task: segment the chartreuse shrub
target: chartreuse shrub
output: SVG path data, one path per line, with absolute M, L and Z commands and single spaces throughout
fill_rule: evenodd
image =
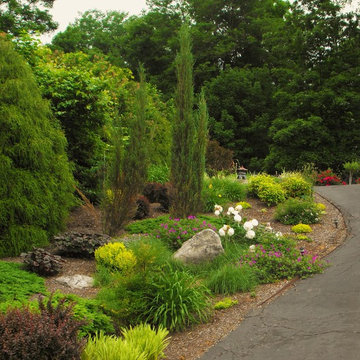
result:
M 283 203 L 278 205 L 274 214 L 275 219 L 286 225 L 294 225 L 299 223 L 310 224 L 318 223 L 323 212 L 320 208 L 312 199 L 308 199 L 290 198 Z
M 272 176 L 265 173 L 260 173 L 262 174 L 253 175 L 249 177 L 248 182 L 248 191 L 251 195 L 256 196 L 258 196 L 258 192 L 260 187 L 264 184 L 271 184 L 276 182 Z
M 285 201 L 286 195 L 285 191 L 277 180 L 273 177 L 267 174 L 260 174 L 258 175 L 254 175 L 249 178 L 248 190 L 250 194 L 259 198 L 263 202 L 269 206 L 278 204 Z
M 34 274 L 28 272 L 22 269 L 22 265 L 18 263 L 13 263 L 0 261 L 0 304 L 5 303 L 12 305 L 16 302 L 26 302 L 31 295 L 41 293 L 45 295 L 46 291 L 44 283 L 44 279 Z
M 281 186 L 285 191 L 286 197 L 288 198 L 293 197 L 291 198 L 300 197 L 307 197 L 311 196 L 313 191 L 312 188 L 312 183 L 308 181 L 299 173 L 285 173 L 281 175 Z
M 84 345 L 85 340 L 80 340 L 78 333 L 82 322 L 75 320 L 73 316 L 71 307 L 64 306 L 61 301 L 57 306 L 53 306 L 50 298 L 46 304 L 39 302 L 39 312 L 34 312 L 25 307 L 21 309 L 12 309 L 4 314 L 0 314 L 0 359 L 7 359 L 22 360 L 45 359 L 63 360 L 74 359 L 79 359 Z
M 240 205 L 242 208 L 242 209 L 246 210 L 247 209 L 252 208 L 251 204 L 245 201 L 241 201 L 239 202 L 238 203 L 237 201 L 236 206 Z
M 309 225 L 305 224 L 300 224 L 302 223 L 295 225 L 290 229 L 294 232 L 298 234 L 301 234 L 308 233 L 312 232 L 312 228 Z
M 74 181 L 65 150 L 66 146 L 66 140 L 57 121 L 53 118 L 48 103 L 42 99 L 38 88 L 30 68 L 5 38 L 1 37 L 0 42 L 0 158 L 1 169 L 0 174 L 0 257 L 13 256 L 30 249 L 34 246 L 42 246 L 48 243 L 48 239 L 62 228 L 70 207 L 74 204 L 73 192 L 74 188 Z
M 168 344 L 168 331 L 160 327 L 156 330 L 151 328 L 149 324 L 141 324 L 132 328 L 122 330 L 123 338 L 118 338 L 114 336 L 107 336 L 101 333 L 89 338 L 88 342 L 82 354 L 82 360 L 139 360 L 156 360 L 164 358 L 164 351 Z
M 214 309 L 217 310 L 219 310 L 226 309 L 235 305 L 238 304 L 238 300 L 234 300 L 230 298 L 224 298 L 224 299 L 218 302 L 214 305 Z
M 120 271 L 124 273 L 128 273 L 135 267 L 136 263 L 136 258 L 131 250 L 126 249 L 124 243 L 120 242 L 114 242 L 102 246 L 95 250 L 95 259 L 98 265 L 107 267 L 112 270 Z
M 260 200 L 265 203 L 269 206 L 274 205 L 284 202 L 286 197 L 285 192 L 280 184 L 276 183 L 265 183 L 261 185 L 260 184 L 259 189 L 257 194 Z

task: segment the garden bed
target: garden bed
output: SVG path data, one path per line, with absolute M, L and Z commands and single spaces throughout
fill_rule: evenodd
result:
M 167 360 L 189 360 L 198 358 L 207 349 L 216 343 L 239 325 L 249 311 L 272 300 L 293 284 L 294 280 L 283 280 L 273 284 L 259 285 L 253 293 L 239 293 L 231 296 L 232 299 L 238 300 L 238 304 L 225 310 L 216 311 L 212 319 L 209 323 L 198 325 L 184 332 L 171 334 L 171 343 L 166 350 Z M 343 242 L 346 236 L 346 227 L 340 212 L 319 195 L 315 195 L 315 201 L 326 204 L 326 213 L 319 224 L 312 225 L 313 231 L 310 236 L 313 242 L 298 241 L 298 247 L 302 247 L 314 254 L 318 254 L 322 257 L 328 254 Z M 68 224 L 68 230 L 76 231 L 101 232 L 99 216 L 96 210 L 84 207 L 74 210 Z M 247 209 L 243 214 L 249 219 L 256 218 L 261 223 L 265 224 L 269 222 L 275 231 L 280 231 L 284 234 L 290 232 L 292 227 L 273 221 L 275 208 L 268 208 L 261 201 L 249 198 L 248 202 L 252 205 L 252 209 Z M 91 275 L 95 272 L 95 261 L 83 259 L 68 259 L 60 275 L 72 275 L 76 274 Z M 58 289 L 65 293 L 72 293 L 85 297 L 94 297 L 97 292 L 97 288 L 85 289 L 71 289 L 57 283 L 54 277 L 48 277 L 45 282 L 47 288 L 50 292 Z M 155 205 L 152 216 L 159 214 Z M 4 260 L 19 261 L 19 258 L 3 259 Z M 214 301 L 224 297 L 219 295 Z M 337 220 L 337 227 L 334 225 Z

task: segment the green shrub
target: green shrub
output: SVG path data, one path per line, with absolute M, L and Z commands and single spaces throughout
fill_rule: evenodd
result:
M 98 264 L 109 268 L 113 270 L 120 271 L 124 273 L 128 273 L 130 271 L 135 267 L 136 263 L 136 259 L 132 251 L 126 249 L 125 245 L 121 242 L 116 242 L 114 243 L 110 243 L 100 247 L 95 251 L 95 259 Z
M 153 164 L 149 166 L 148 170 L 147 181 L 151 183 L 157 183 L 164 184 L 168 182 L 169 182 L 169 178 L 170 170 L 168 166 L 166 165 L 157 165 Z
M 66 153 L 66 139 L 57 121 L 53 117 L 47 101 L 43 100 L 30 68 L 7 40 L 1 36 L 0 41 L 0 135 L 0 168 L 0 257 L 18 255 L 35 247 L 40 247 L 48 244 L 48 239 L 62 229 L 70 209 L 75 203 L 73 194 L 74 188 L 74 181 Z
M 213 292 L 216 294 L 233 294 L 237 292 L 245 292 L 250 291 L 254 289 L 258 282 L 255 274 L 250 267 L 241 267 L 231 264 L 227 264 L 216 271 L 211 273 L 205 282 L 206 286 Z
M 147 303 L 145 296 L 149 288 L 149 279 L 142 273 L 133 272 L 124 277 L 122 274 L 116 273 L 112 275 L 111 281 L 108 286 L 104 287 L 98 292 L 97 297 L 105 313 L 113 317 L 117 324 L 123 326 L 135 325 L 141 322 L 144 317 L 144 312 L 147 307 Z
M 312 232 L 312 230 L 310 226 L 306 224 L 300 224 L 302 223 L 295 225 L 290 229 L 294 232 L 299 234 L 308 233 Z
M 260 184 L 257 194 L 260 200 L 265 203 L 269 206 L 274 205 L 281 203 L 285 201 L 285 192 L 282 188 L 280 184 L 276 183 L 265 183 L 261 185 Z
M 147 304 L 144 310 L 145 321 L 155 325 L 161 325 L 167 328 L 171 331 L 176 330 L 182 330 L 186 327 L 195 323 L 206 321 L 210 316 L 208 297 L 209 290 L 203 285 L 199 284 L 197 279 L 188 273 L 183 271 L 181 272 L 167 268 L 161 273 L 154 275 L 151 281 L 150 286 L 146 294 L 146 300 Z
M 239 261 L 239 266 L 250 266 L 257 274 L 262 283 L 274 282 L 280 279 L 287 278 L 292 278 L 296 276 L 307 277 L 313 274 L 321 272 L 326 268 L 327 263 L 321 260 L 318 256 L 309 254 L 306 250 L 303 254 L 296 247 L 296 242 L 291 238 L 285 236 L 277 237 L 273 234 L 264 232 L 263 236 L 261 236 L 261 243 L 257 244 L 254 252 L 249 252 L 241 257 Z
M 144 353 L 147 360 L 157 360 L 165 357 L 164 352 L 169 343 L 169 338 L 167 338 L 168 334 L 169 334 L 168 330 L 160 326 L 157 330 L 151 328 L 151 326 L 147 324 L 140 324 L 140 325 L 126 329 L 122 329 L 122 334 L 125 342 L 127 342 L 135 347 L 140 349 Z
M 281 182 L 281 186 L 285 191 L 287 198 L 293 197 L 291 198 L 298 197 L 307 197 L 312 195 L 312 184 L 303 178 L 301 174 L 296 173 L 292 173 L 288 174 L 286 173 L 281 176 L 282 181 Z
M 107 333 L 114 333 L 115 330 L 113 324 L 112 319 L 103 312 L 100 303 L 94 299 L 88 299 L 77 296 L 73 294 L 64 294 L 57 292 L 50 298 L 54 307 L 61 303 L 65 306 L 71 306 L 73 315 L 73 317 L 83 323 L 79 330 L 79 335 L 82 336 L 92 335 L 100 331 Z
M 319 222 L 322 212 L 313 200 L 307 200 L 292 198 L 290 198 L 283 203 L 278 205 L 274 214 L 275 219 L 286 225 L 294 225 L 300 223 L 309 224 L 313 224 Z
M 150 237 L 144 237 L 138 240 L 132 241 L 128 244 L 128 248 L 132 251 L 135 256 L 136 260 L 136 271 L 141 272 L 145 272 L 157 269 L 168 261 L 172 255 L 172 253 L 166 245 L 159 239 L 154 238 Z
M 160 224 L 165 222 L 169 219 L 169 215 L 163 215 L 155 218 L 151 218 L 147 219 L 139 220 L 129 223 L 125 228 L 126 231 L 131 234 L 147 234 L 151 233 L 155 229 L 159 228 Z
M 32 295 L 40 293 L 45 295 L 46 291 L 44 283 L 44 279 L 36 275 L 21 269 L 22 265 L 23 264 L 6 262 L 0 261 L 0 303 L 20 301 L 20 302 L 25 301 Z
M 224 298 L 224 299 L 218 302 L 214 305 L 214 309 L 216 310 L 220 310 L 229 308 L 237 304 L 238 304 L 238 300 L 234 300 L 230 298 Z
M 214 206 L 217 204 L 222 205 L 226 204 L 226 199 L 222 197 L 220 193 L 218 194 L 210 187 L 208 187 L 212 184 L 210 184 L 206 186 L 207 181 L 203 182 L 205 183 L 202 192 L 202 210 L 205 212 L 213 212 Z
M 247 192 L 247 188 L 246 184 L 240 183 L 236 178 L 229 176 L 224 177 L 217 177 L 207 178 L 204 180 L 204 184 L 202 192 L 203 204 L 203 210 L 206 212 L 212 212 L 215 204 L 223 205 L 229 202 L 234 202 L 244 200 L 246 197 Z

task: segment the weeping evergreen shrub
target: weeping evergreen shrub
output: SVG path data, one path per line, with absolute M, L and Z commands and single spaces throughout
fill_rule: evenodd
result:
M 0 257 L 9 256 L 14 256 L 35 246 L 42 246 L 47 244 L 49 237 L 61 229 L 70 207 L 74 204 L 73 189 L 74 183 L 72 174 L 65 151 L 66 140 L 57 122 L 52 116 L 47 102 L 42 99 L 30 68 L 20 56 L 15 52 L 10 43 L 0 36 L 0 192 Z

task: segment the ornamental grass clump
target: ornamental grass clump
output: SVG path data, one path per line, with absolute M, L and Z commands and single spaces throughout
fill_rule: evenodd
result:
M 174 270 L 169 267 L 164 269 L 161 273 L 155 274 L 151 280 L 150 285 L 145 295 L 146 305 L 143 310 L 146 322 L 158 326 L 160 325 L 172 331 L 180 331 L 193 324 L 204 322 L 210 318 L 209 293 L 208 288 L 200 283 L 198 279 L 187 272 Z
M 237 292 L 245 292 L 253 290 L 258 283 L 257 277 L 254 271 L 249 267 L 240 267 L 236 265 L 232 264 L 225 264 L 224 266 L 210 273 L 208 278 L 205 280 L 205 284 L 213 293 L 218 294 L 233 294 Z
M 157 329 L 153 329 L 149 324 L 142 324 L 126 329 L 122 329 L 122 339 L 114 336 L 107 336 L 102 333 L 98 333 L 94 337 L 90 337 L 81 357 L 82 360 L 157 360 L 165 357 L 164 355 L 164 351 L 169 342 L 167 330 L 160 327 Z

